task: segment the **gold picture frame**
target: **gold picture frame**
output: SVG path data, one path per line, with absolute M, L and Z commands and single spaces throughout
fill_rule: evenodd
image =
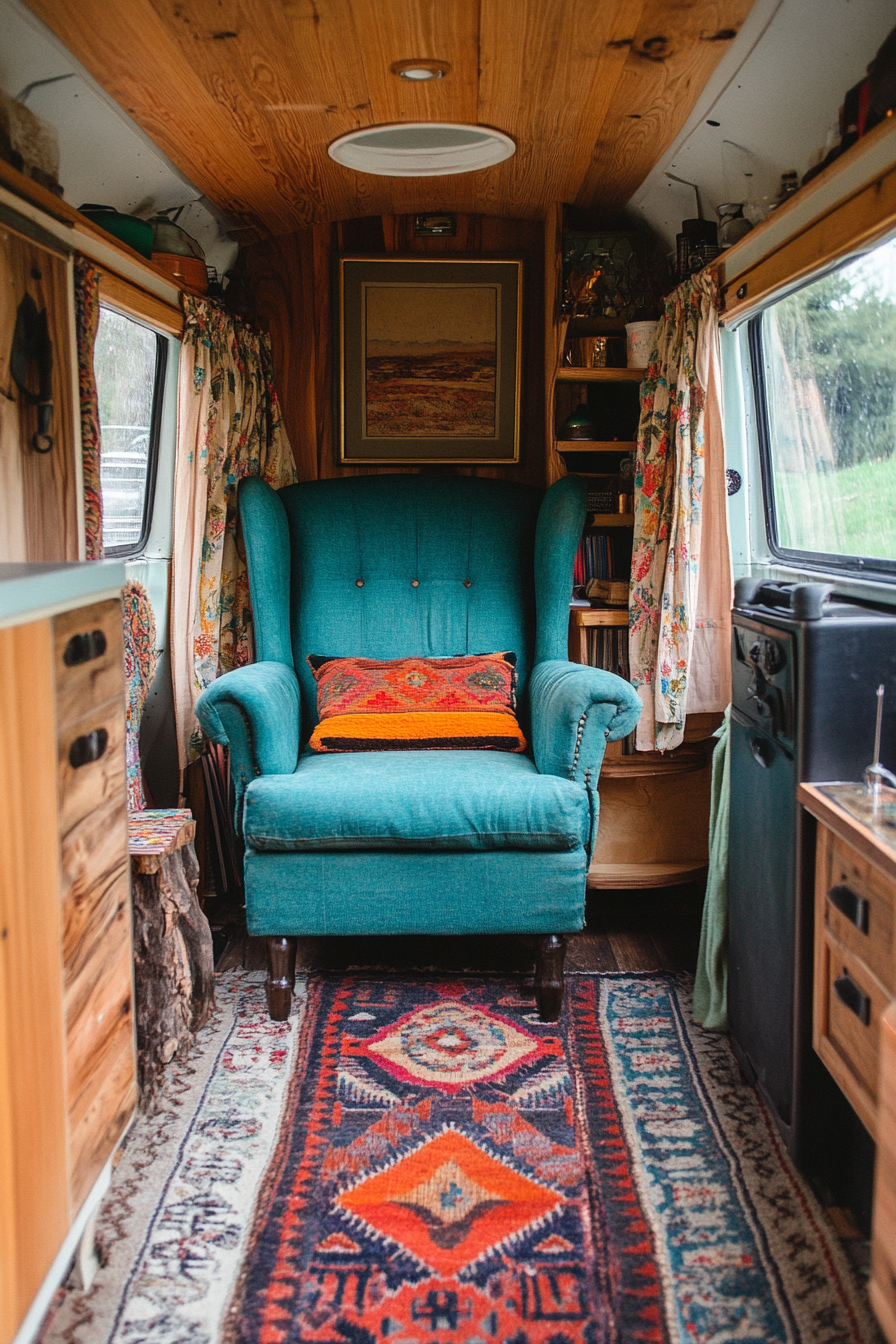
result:
M 523 261 L 518 259 L 342 256 L 338 259 L 337 296 L 339 319 L 335 382 L 340 462 L 355 465 L 448 463 L 478 465 L 513 464 L 519 462 Z

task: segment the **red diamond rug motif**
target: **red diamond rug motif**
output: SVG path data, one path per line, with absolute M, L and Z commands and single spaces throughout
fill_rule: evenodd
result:
M 387 1169 L 365 1179 L 337 1198 L 335 1204 L 398 1244 L 435 1273 L 445 1276 L 457 1273 L 480 1256 L 556 1210 L 564 1202 L 561 1196 L 491 1156 L 459 1131 L 448 1129 Z
M 451 1093 L 472 1085 L 495 1080 L 524 1063 L 531 1064 L 541 1055 L 556 1052 L 556 1042 L 540 1040 L 531 1033 L 497 1014 L 454 1000 L 442 1001 L 419 1008 L 401 1017 L 365 1041 L 358 1051 L 405 1083 L 419 1083 Z

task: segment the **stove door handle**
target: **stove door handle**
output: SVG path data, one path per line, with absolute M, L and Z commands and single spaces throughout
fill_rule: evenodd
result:
M 752 737 L 749 744 L 751 753 L 756 762 L 762 767 L 766 769 L 770 768 L 774 757 L 774 749 L 767 740 L 759 737 Z

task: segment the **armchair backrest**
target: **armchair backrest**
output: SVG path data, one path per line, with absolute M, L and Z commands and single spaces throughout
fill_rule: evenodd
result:
M 535 660 L 565 658 L 572 563 L 584 519 L 585 485 L 576 477 L 563 478 L 544 496 L 533 487 L 490 479 L 397 474 L 318 481 L 289 486 L 277 493 L 255 477 L 241 482 L 239 502 L 248 563 L 257 658 L 294 665 L 302 689 L 304 738 L 313 727 L 316 685 L 305 660 L 308 654 L 386 659 L 407 656 L 441 656 L 510 650 L 517 654 L 521 704 L 525 706 L 528 677 Z

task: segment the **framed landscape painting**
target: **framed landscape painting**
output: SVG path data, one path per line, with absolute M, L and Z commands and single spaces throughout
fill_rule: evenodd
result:
M 518 461 L 521 351 L 522 262 L 483 259 L 379 258 L 339 257 L 338 287 L 339 323 L 337 386 L 340 458 L 347 464 L 414 463 L 513 463 Z

